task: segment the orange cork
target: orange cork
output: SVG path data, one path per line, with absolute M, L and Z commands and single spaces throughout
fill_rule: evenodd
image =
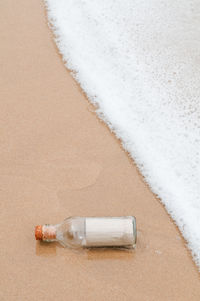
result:
M 42 225 L 39 225 L 35 227 L 35 239 L 38 240 L 43 240 Z
M 56 238 L 56 230 L 54 226 L 52 225 L 40 225 L 35 227 L 35 236 L 36 240 L 41 240 L 48 241 L 55 240 Z

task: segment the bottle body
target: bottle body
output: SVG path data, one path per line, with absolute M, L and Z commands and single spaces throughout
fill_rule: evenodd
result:
M 42 240 L 50 242 L 51 241 L 59 241 L 62 245 L 73 248 L 81 248 L 100 247 L 115 247 L 134 248 L 136 244 L 137 233 L 136 232 L 136 222 L 135 217 L 131 216 L 126 216 L 124 217 L 70 217 L 64 220 L 63 223 L 55 225 L 46 225 L 42 226 Z

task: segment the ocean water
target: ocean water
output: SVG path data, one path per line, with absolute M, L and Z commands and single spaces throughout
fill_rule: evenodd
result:
M 72 70 L 74 75 L 91 102 L 97 105 L 97 114 L 107 123 L 110 128 L 122 142 L 124 149 L 128 151 L 137 164 L 153 192 L 158 195 L 160 199 L 178 226 L 187 242 L 196 263 L 200 267 L 200 2 L 195 0 L 170 0 L 166 1 L 156 0 L 126 0 L 46 0 L 49 19 L 56 38 L 56 42 L 67 67 Z

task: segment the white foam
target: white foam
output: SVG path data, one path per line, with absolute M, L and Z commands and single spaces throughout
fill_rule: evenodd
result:
M 77 80 L 92 102 L 98 105 L 98 113 L 122 141 L 124 147 L 134 159 L 154 192 L 159 196 L 186 239 L 197 264 L 200 265 L 200 163 L 199 159 L 200 151 L 200 56 L 200 5 L 198 0 L 162 0 L 100 0 L 45 0 L 48 6 L 49 20 L 53 24 L 58 47 L 68 67 L 74 71 Z

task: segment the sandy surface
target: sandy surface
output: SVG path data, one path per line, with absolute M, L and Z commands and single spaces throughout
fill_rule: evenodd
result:
M 0 191 L 1 208 L 0 213 L 1 232 L 0 265 L 1 273 L 0 300 L 43 300 L 75 300 L 146 300 L 199 300 L 200 293 L 199 274 L 180 234 L 163 207 L 144 183 L 135 166 L 121 147 L 119 143 L 102 122 L 98 120 L 80 89 L 65 68 L 54 44 L 51 33 L 48 29 L 43 4 L 40 0 L 21 1 L 4 0 L 0 2 L 1 37 L 0 58 L 1 73 L 0 110 Z M 55 244 L 46 245 L 35 242 L 33 233 L 35 224 L 58 222 L 71 215 L 136 215 L 138 225 L 138 243 L 135 251 L 127 252 L 112 250 L 78 252 L 62 248 Z

